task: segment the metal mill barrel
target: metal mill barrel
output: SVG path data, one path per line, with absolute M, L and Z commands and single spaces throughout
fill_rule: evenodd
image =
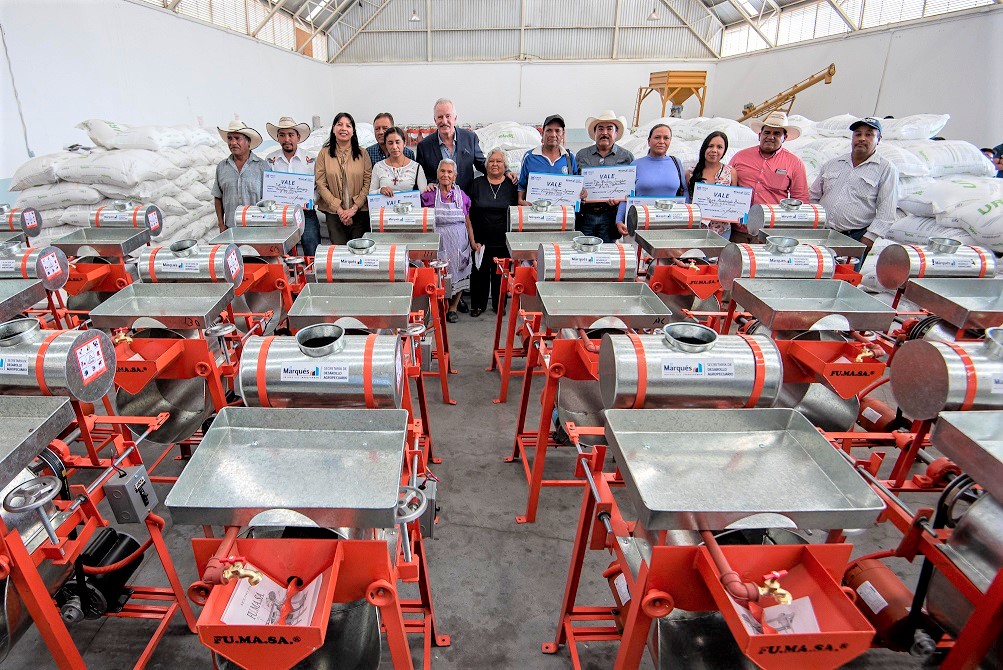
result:
M 515 206 L 509 207 L 509 216 L 510 232 L 524 232 L 571 231 L 575 229 L 575 214 L 574 207 L 562 205 L 554 205 L 548 200 L 540 200 L 535 202 L 530 206 Z
M 24 318 L 0 324 L 0 392 L 21 395 L 67 396 L 80 401 L 90 403 L 97 402 L 113 388 L 116 366 L 115 348 L 109 335 L 99 330 L 41 330 L 37 319 Z
M 360 238 L 343 245 L 319 245 L 315 253 L 314 268 L 316 281 L 321 283 L 344 282 L 406 282 L 409 265 L 407 246 L 402 244 L 378 244 L 374 239 Z
M 875 269 L 878 281 L 885 289 L 896 290 L 904 286 L 910 278 L 937 277 L 993 277 L 996 270 L 996 259 L 992 251 L 983 247 L 966 245 L 959 241 L 947 238 L 930 238 L 926 247 L 909 244 L 892 244 L 883 249 L 877 260 Z
M 21 232 L 30 237 L 36 237 L 41 232 L 43 225 L 43 220 L 39 211 L 34 208 L 15 208 L 7 204 L 0 204 L 0 230 L 7 232 Z
M 244 265 L 242 256 L 236 244 L 219 244 L 202 247 L 196 240 L 188 239 L 175 242 L 168 247 L 142 248 L 139 253 L 137 268 L 141 281 L 145 283 L 178 282 L 183 283 L 226 282 L 238 287 L 243 279 Z
M 810 203 L 806 204 L 796 199 L 782 199 L 779 204 L 757 204 L 752 206 L 749 212 L 747 226 L 750 233 L 756 236 L 762 229 L 785 228 L 812 229 L 825 227 L 827 216 L 824 208 L 820 205 Z
M 890 369 L 892 393 L 907 419 L 935 419 L 940 411 L 1003 409 L 1003 328 L 991 328 L 986 331 L 985 340 L 953 342 L 918 340 L 906 341 L 895 354 Z
M 16 240 L 10 240 L 0 245 L 0 279 L 39 279 L 46 290 L 53 291 L 63 288 L 69 277 L 69 265 L 65 252 L 53 246 L 25 248 Z
M 381 208 L 370 212 L 370 224 L 372 231 L 378 233 L 401 232 L 411 232 L 430 233 L 435 231 L 435 210 L 431 207 L 414 208 L 410 203 L 399 203 L 390 208 Z
M 401 341 L 397 335 L 347 335 L 342 327 L 332 324 L 318 324 L 301 329 L 295 336 L 250 337 L 245 345 L 240 362 L 237 382 L 238 390 L 246 405 L 261 407 L 336 407 L 401 408 L 405 382 Z
M 719 260 L 719 277 L 721 285 L 725 290 L 730 290 L 735 279 L 742 278 L 806 279 L 830 279 L 834 276 L 836 264 L 834 255 L 830 250 L 824 247 L 799 243 L 796 239 L 776 236 L 767 238 L 766 245 L 730 244 L 722 250 Z
M 297 227 L 302 230 L 305 224 L 304 216 L 302 207 L 297 205 L 283 205 L 270 200 L 263 200 L 254 205 L 238 207 L 234 215 L 234 227 Z
M 627 211 L 627 225 L 629 231 L 643 230 L 701 228 L 701 214 L 699 206 L 671 200 L 657 200 L 653 206 L 644 204 L 630 206 Z
M 89 218 L 91 226 L 99 228 L 104 227 L 120 227 L 143 228 L 148 229 L 151 237 L 158 237 L 163 232 L 164 217 L 163 212 L 155 205 L 144 205 L 130 201 L 115 200 L 111 205 L 98 207 L 91 211 Z
M 548 243 L 539 245 L 537 257 L 537 271 L 539 281 L 633 281 L 637 275 L 636 256 L 632 250 L 619 243 L 602 243 L 601 238 L 589 236 L 578 236 L 570 243 Z
M 764 336 L 720 335 L 708 327 L 692 323 L 674 323 L 664 327 L 660 334 L 649 335 L 629 334 L 607 334 L 602 337 L 599 355 L 599 375 L 603 404 L 606 409 L 657 408 L 732 408 L 773 407 L 780 390 L 783 377 L 783 367 L 780 353 L 772 339 Z

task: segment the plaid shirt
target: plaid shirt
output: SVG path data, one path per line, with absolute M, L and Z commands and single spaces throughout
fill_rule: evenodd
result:
M 374 166 L 381 161 L 387 158 L 388 154 L 384 152 L 378 143 L 377 143 L 365 148 L 370 157 Z M 409 148 L 405 146 L 403 150 L 403 155 L 412 160 L 416 159 L 414 152 Z

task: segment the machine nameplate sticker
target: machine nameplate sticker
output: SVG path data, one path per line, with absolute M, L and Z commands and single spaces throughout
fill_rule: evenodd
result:
M 300 382 L 335 382 L 344 383 L 349 381 L 349 365 L 332 363 L 320 364 L 302 363 L 282 364 L 280 375 L 281 381 Z
M 674 358 L 666 357 L 661 360 L 662 378 L 735 378 L 734 358 L 725 358 L 701 360 L 695 360 L 687 358 Z

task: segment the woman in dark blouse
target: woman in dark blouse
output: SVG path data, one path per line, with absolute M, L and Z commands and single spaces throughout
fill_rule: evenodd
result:
M 484 245 L 485 249 L 480 268 L 474 267 L 471 278 L 471 316 L 477 317 L 486 310 L 490 290 L 492 308 L 497 313 L 501 277 L 497 272 L 497 267 L 493 259 L 509 257 L 505 237 L 508 227 L 508 208 L 518 204 L 518 193 L 516 187 L 505 174 L 507 166 L 505 152 L 499 149 L 490 151 L 486 158 L 486 175 L 474 180 L 468 194 L 471 200 L 470 218 L 476 242 Z

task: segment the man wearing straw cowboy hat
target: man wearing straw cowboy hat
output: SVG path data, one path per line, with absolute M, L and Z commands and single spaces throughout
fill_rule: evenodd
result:
M 617 117 L 613 111 L 609 110 L 587 120 L 586 128 L 590 138 L 596 143 L 582 149 L 576 155 L 579 171 L 583 168 L 605 167 L 629 165 L 635 158 L 631 152 L 617 145 L 616 141 L 624 134 L 625 122 L 624 117 Z M 618 201 L 614 200 L 590 201 L 586 199 L 581 205 L 580 213 L 576 220 L 576 228 L 586 235 L 593 235 L 599 237 L 605 242 L 611 242 L 620 235 L 615 227 Z
M 237 207 L 243 205 L 254 205 L 261 199 L 263 178 L 264 173 L 267 169 L 267 163 L 252 152 L 262 143 L 262 137 L 258 132 L 240 121 L 235 120 L 230 122 L 226 129 L 217 128 L 220 135 L 227 143 L 231 155 L 217 165 L 215 183 L 212 191 L 220 233 L 224 232 L 227 226 L 232 225 L 234 213 Z
M 309 176 L 312 180 L 315 170 L 315 160 L 299 147 L 300 142 L 310 136 L 310 126 L 305 123 L 298 123 L 291 117 L 281 117 L 277 124 L 266 123 L 266 131 L 281 146 L 265 158 L 270 170 L 274 172 L 292 173 Z M 314 197 L 303 203 L 305 224 L 301 242 L 305 256 L 313 256 L 320 241 L 319 221 L 314 206 Z
M 791 198 L 808 202 L 809 194 L 805 167 L 801 159 L 782 147 L 785 141 L 795 139 L 800 136 L 800 129 L 789 124 L 786 113 L 774 110 L 762 121 L 750 122 L 750 127 L 759 134 L 760 146 L 747 148 L 736 153 L 730 162 L 730 167 L 738 173 L 738 186 L 753 188 L 752 204 L 778 204 L 782 199 Z M 744 224 L 732 224 L 731 243 L 748 243 L 756 241 Z

